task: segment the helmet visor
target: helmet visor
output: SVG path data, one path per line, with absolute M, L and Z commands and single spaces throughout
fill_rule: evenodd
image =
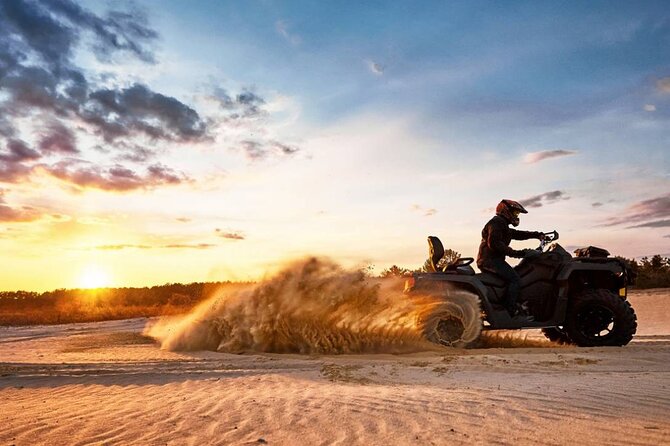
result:
M 513 209 L 515 210 L 512 210 L 512 215 L 516 218 L 518 218 L 521 212 L 521 211 L 517 209 Z

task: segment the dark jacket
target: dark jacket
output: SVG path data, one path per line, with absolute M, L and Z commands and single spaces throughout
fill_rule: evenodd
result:
M 506 256 L 521 258 L 525 255 L 522 250 L 513 250 L 509 245 L 511 240 L 525 240 L 535 238 L 539 238 L 541 233 L 537 232 L 517 230 L 509 227 L 509 222 L 501 216 L 496 215 L 485 225 L 482 231 L 482 238 L 479 249 L 477 260 L 478 266 L 498 260 L 504 261 Z

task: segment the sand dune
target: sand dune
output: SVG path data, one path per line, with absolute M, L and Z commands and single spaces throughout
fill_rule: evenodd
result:
M 553 346 L 534 331 L 517 334 L 514 343 L 503 340 L 498 344 L 517 347 L 462 350 L 441 348 L 413 354 L 320 355 L 234 354 L 211 352 L 176 353 L 164 350 L 142 334 L 146 319 L 60 326 L 0 328 L 0 444 L 32 445 L 37 444 L 436 444 L 670 444 L 670 289 L 635 293 L 630 298 L 639 315 L 639 335 L 625 348 L 581 348 Z

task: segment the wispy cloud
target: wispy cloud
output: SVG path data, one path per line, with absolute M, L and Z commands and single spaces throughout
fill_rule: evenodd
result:
M 524 156 L 523 161 L 526 163 L 536 163 L 548 159 L 554 158 L 574 155 L 578 153 L 576 150 L 569 150 L 559 149 L 557 150 L 548 150 L 529 153 Z
M 224 239 L 235 240 L 245 240 L 245 235 L 239 231 L 227 231 L 216 228 L 215 231 L 218 236 L 224 238 Z
M 40 166 L 44 171 L 61 180 L 69 183 L 81 189 L 88 189 L 92 188 L 117 192 L 121 192 L 142 189 L 152 189 L 158 186 L 169 184 L 179 184 L 190 180 L 184 174 L 160 164 L 149 165 L 143 173 L 138 173 L 134 170 L 120 165 L 104 168 L 99 167 L 91 163 L 81 160 L 67 159 L 50 166 L 46 165 Z
M 599 202 L 595 202 L 590 205 L 594 208 L 598 208 L 603 206 L 603 203 Z
M 275 24 L 276 31 L 290 43 L 293 45 L 299 45 L 302 41 L 300 37 L 296 34 L 290 32 L 289 27 L 286 21 L 282 20 L 278 20 Z
M 369 60 L 365 60 L 365 63 L 368 69 L 371 73 L 377 75 L 377 76 L 381 76 L 383 75 L 385 70 L 385 66 L 377 62 L 367 59 Z
M 550 204 L 560 200 L 565 200 L 569 199 L 564 192 L 559 190 L 555 190 L 520 200 L 521 204 L 527 207 L 541 207 L 546 204 Z
M 664 195 L 645 200 L 640 201 L 629 206 L 622 214 L 611 217 L 605 223 L 606 226 L 614 226 L 628 224 L 627 228 L 656 227 L 666 227 L 667 217 L 670 217 L 670 194 Z
M 7 204 L 4 198 L 5 191 L 0 188 L 0 222 L 28 222 L 38 220 L 43 215 L 35 209 L 27 206 L 15 208 Z
M 185 244 L 175 244 L 155 245 L 133 244 L 120 244 L 100 245 L 93 247 L 93 249 L 100 250 L 109 250 L 113 251 L 117 250 L 134 249 L 139 249 L 143 250 L 152 249 L 210 249 L 218 245 L 205 243 L 189 244 Z
M 411 210 L 415 212 L 418 212 L 428 217 L 435 215 L 438 211 L 437 209 L 433 208 L 425 208 L 420 205 L 416 204 L 411 205 Z
M 237 94 L 232 94 L 222 87 L 216 86 L 209 98 L 218 104 L 221 110 L 227 111 L 224 121 L 237 121 L 255 119 L 267 115 L 267 112 L 262 108 L 266 104 L 266 100 L 256 93 L 249 90 L 244 90 Z
M 651 221 L 631 226 L 627 227 L 630 228 L 641 228 L 646 227 L 651 228 L 670 227 L 670 219 L 666 219 L 664 220 L 659 220 Z
M 273 156 L 283 156 L 283 157 L 295 155 L 300 149 L 297 147 L 272 140 L 268 141 L 250 140 L 245 140 L 240 143 L 242 151 L 249 160 L 254 161 L 261 161 Z
M 107 250 L 112 251 L 128 249 L 152 249 L 155 248 L 149 245 L 133 244 L 111 244 L 107 245 L 99 245 L 94 247 L 94 249 L 99 250 Z
M 200 243 L 198 244 L 170 244 L 162 246 L 157 247 L 159 248 L 176 249 L 207 249 L 212 248 L 218 246 L 214 244 L 204 243 Z

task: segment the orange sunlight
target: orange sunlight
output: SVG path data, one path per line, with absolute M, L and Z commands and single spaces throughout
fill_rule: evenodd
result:
M 90 264 L 83 269 L 79 277 L 78 284 L 79 288 L 99 288 L 111 286 L 111 276 L 108 271 L 106 271 L 98 265 Z

